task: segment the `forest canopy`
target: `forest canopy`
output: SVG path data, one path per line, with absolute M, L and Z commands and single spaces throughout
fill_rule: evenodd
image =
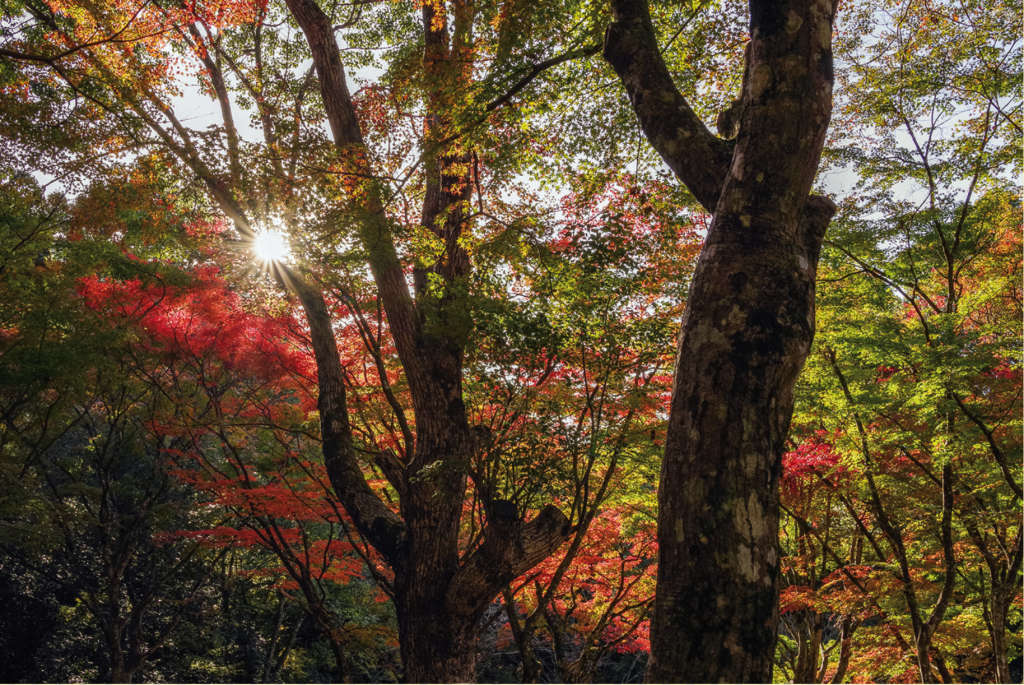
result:
M 471 0 L 0 0 L 0 585 L 2 682 L 644 682 L 1020 682 L 1022 677 L 1022 444 L 1022 17 L 1020 0 L 491 1 Z

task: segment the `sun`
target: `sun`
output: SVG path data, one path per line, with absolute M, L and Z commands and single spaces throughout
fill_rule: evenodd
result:
M 260 261 L 267 262 L 285 261 L 290 254 L 290 249 L 286 237 L 282 232 L 273 230 L 266 230 L 256 235 L 254 246 L 255 255 Z

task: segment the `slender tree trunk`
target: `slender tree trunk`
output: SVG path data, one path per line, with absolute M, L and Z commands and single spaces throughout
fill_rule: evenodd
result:
M 533 649 L 533 632 L 532 629 L 525 635 L 525 639 L 520 645 L 520 653 L 522 661 L 522 674 L 521 679 L 522 683 L 527 684 L 539 683 L 542 674 L 543 668 Z
M 799 648 L 796 667 L 794 671 L 794 683 L 816 683 L 821 650 L 822 630 L 820 618 L 816 613 L 808 610 L 802 613 L 804 614 L 797 623 L 798 631 L 797 635 Z
M 991 616 L 992 620 L 992 643 L 996 669 L 996 683 L 1011 683 L 1007 655 L 1006 624 L 1010 595 L 1003 587 L 993 587 Z
M 838 658 L 836 671 L 829 682 L 835 684 L 842 683 L 846 675 L 852 654 L 853 634 L 859 626 L 859 622 L 848 616 L 843 618 L 841 625 L 840 642 L 840 653 Z
M 275 624 L 269 644 L 266 651 L 262 672 L 261 682 L 268 683 L 271 677 L 277 654 L 277 645 L 285 614 L 286 599 L 282 592 L 278 589 L 277 593 L 278 599 L 278 609 Z
M 935 665 L 938 670 L 943 682 L 947 684 L 954 682 L 953 677 L 948 668 L 943 656 L 936 646 L 933 643 L 930 647 L 930 653 Z
M 922 640 L 915 641 L 916 652 L 919 669 L 919 673 L 922 683 L 935 683 L 937 682 L 931 667 L 929 652 L 930 644 L 930 640 Z
M 298 634 L 306 617 L 306 613 L 301 613 L 289 631 L 287 642 L 281 652 L 277 653 L 276 647 L 269 652 L 268 659 L 265 669 L 262 682 L 267 683 L 276 678 L 286 663 L 291 652 L 294 647 Z M 274 642 L 276 645 L 277 641 L 275 638 Z
M 986 599 L 984 588 L 984 578 L 980 578 L 983 613 L 996 665 L 996 683 L 1010 683 L 1010 677 L 1007 657 L 1006 622 L 1010 604 L 1020 581 L 1021 566 L 1024 561 L 1024 529 L 1018 528 L 1011 544 L 1005 541 L 998 545 L 1002 552 L 995 552 L 979 530 L 972 516 L 966 516 L 964 520 L 970 537 L 984 558 L 986 563 L 991 591 Z
M 133 672 L 128 669 L 126 656 L 121 642 L 122 632 L 118 625 L 106 625 L 103 630 L 107 645 L 108 657 L 110 665 L 110 683 L 131 683 L 133 678 Z
M 351 678 L 348 669 L 344 646 L 341 636 L 333 628 L 328 631 L 328 640 L 336 663 L 335 672 L 338 682 L 343 683 L 351 683 Z
M 535 624 L 528 616 L 526 621 L 520 621 L 511 587 L 506 585 L 502 590 L 502 595 L 506 612 L 511 630 L 519 652 L 521 661 L 521 682 L 525 684 L 539 682 L 542 671 L 542 667 L 533 650 L 533 640 L 535 633 Z

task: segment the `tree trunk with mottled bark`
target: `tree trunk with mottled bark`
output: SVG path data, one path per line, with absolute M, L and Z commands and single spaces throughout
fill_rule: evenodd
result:
M 652 652 L 647 675 L 649 682 L 770 682 L 778 619 L 778 486 L 783 448 L 793 409 L 793 388 L 813 341 L 815 272 L 823 237 L 836 206 L 828 199 L 810 194 L 831 113 L 832 70 L 831 37 L 836 5 L 830 0 L 751 1 L 751 43 L 748 49 L 738 138 L 733 143 L 713 136 L 677 90 L 660 55 L 645 0 L 612 0 L 614 21 L 607 29 L 603 54 L 621 78 L 647 138 L 674 172 L 714 217 L 694 275 L 682 323 L 659 497 L 659 567 L 652 630 Z

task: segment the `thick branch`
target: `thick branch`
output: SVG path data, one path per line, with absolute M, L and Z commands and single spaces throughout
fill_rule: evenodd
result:
M 942 476 L 942 487 L 943 495 L 942 500 L 941 537 L 943 547 L 945 580 L 939 596 L 929 616 L 922 626 L 923 635 L 919 637 L 919 641 L 925 640 L 929 642 L 936 629 L 943 619 L 952 597 L 955 584 L 955 576 L 956 562 L 951 528 L 952 512 L 954 502 L 952 466 L 948 463 L 943 467 Z
M 556 507 L 548 505 L 531 521 L 523 523 L 517 519 L 494 516 L 489 520 L 482 545 L 473 552 L 454 577 L 447 593 L 447 603 L 450 610 L 458 614 L 471 615 L 481 610 L 510 582 L 528 571 L 553 553 L 568 538 L 570 527 L 568 518 Z
M 363 146 L 364 142 L 348 88 L 344 69 L 330 19 L 313 0 L 286 0 L 289 9 L 301 28 L 308 42 L 319 79 L 326 114 L 336 144 L 342 148 L 353 145 Z
M 366 481 L 354 449 L 348 413 L 344 378 L 331 319 L 322 293 L 294 276 L 291 285 L 299 296 L 307 316 L 317 366 L 319 395 L 318 402 L 322 435 L 322 446 L 327 472 L 336 494 L 361 534 L 393 565 L 404 543 L 405 525 L 397 515 L 385 506 Z
M 646 0 L 611 0 L 614 20 L 606 30 L 603 55 L 615 70 L 625 87 L 641 127 L 650 143 L 666 163 L 708 211 L 714 212 L 731 163 L 733 145 L 713 135 L 677 89 L 660 53 Z
M 352 166 L 348 171 L 361 173 L 367 180 L 364 198 L 353 201 L 351 207 L 386 313 L 398 354 L 406 371 L 417 416 L 428 407 L 424 404 L 439 394 L 426 352 L 420 347 L 421 327 L 414 303 L 408 289 L 403 265 L 398 256 L 389 222 L 384 210 L 381 191 L 370 168 L 357 116 L 347 86 L 344 69 L 330 19 L 313 0 L 287 0 L 287 5 L 303 31 L 311 51 L 329 124 L 342 161 Z

